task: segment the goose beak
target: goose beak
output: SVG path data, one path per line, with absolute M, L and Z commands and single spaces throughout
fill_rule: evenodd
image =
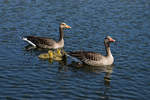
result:
M 68 25 L 66 25 L 65 28 L 72 28 Z
M 109 38 L 110 43 L 111 42 L 114 42 L 117 41 L 111 38 Z

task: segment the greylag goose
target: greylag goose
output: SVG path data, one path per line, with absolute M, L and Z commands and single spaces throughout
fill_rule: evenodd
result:
M 59 29 L 60 34 L 59 39 L 59 41 L 57 42 L 54 40 L 50 38 L 44 37 L 30 36 L 23 37 L 23 40 L 28 42 L 30 44 L 35 48 L 38 47 L 38 48 L 49 49 L 54 49 L 63 48 L 64 46 L 64 38 L 63 40 L 64 34 L 63 29 L 68 28 L 72 28 L 70 26 L 65 23 L 61 23 Z
M 108 36 L 104 39 L 104 43 L 106 51 L 106 56 L 104 56 L 99 53 L 84 51 L 80 51 L 68 52 L 69 55 L 78 59 L 85 64 L 92 66 L 99 66 L 112 65 L 114 61 L 114 59 L 111 52 L 110 48 L 110 44 L 111 42 L 115 42 L 116 41 L 109 36 Z

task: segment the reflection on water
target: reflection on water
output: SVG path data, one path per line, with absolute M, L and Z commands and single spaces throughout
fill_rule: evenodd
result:
M 70 67 L 75 70 L 79 70 L 88 73 L 86 72 L 91 73 L 92 72 L 93 74 L 93 72 L 97 74 L 104 73 L 105 73 L 104 78 L 104 90 L 103 91 L 99 90 L 101 92 L 103 92 L 103 97 L 101 97 L 101 99 L 106 100 L 110 97 L 109 96 L 108 92 L 111 87 L 110 88 L 111 77 L 111 73 L 112 75 L 114 65 L 106 66 L 98 66 L 100 67 L 86 65 L 84 64 L 80 64 L 82 63 L 72 61 L 72 63 L 67 65 L 69 67 Z
M 79 63 L 79 62 L 72 61 L 72 63 L 67 65 L 69 67 L 70 67 L 81 70 L 87 72 L 93 72 L 99 74 L 103 72 L 105 72 L 106 73 L 104 78 L 104 82 L 105 80 L 107 84 L 107 81 L 109 83 L 111 75 L 111 74 L 113 70 L 114 65 L 104 66 L 95 67 L 97 66 L 91 66 Z

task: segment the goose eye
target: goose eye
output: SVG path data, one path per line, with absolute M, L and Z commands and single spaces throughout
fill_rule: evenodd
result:
M 63 22 L 61 25 L 65 25 Z

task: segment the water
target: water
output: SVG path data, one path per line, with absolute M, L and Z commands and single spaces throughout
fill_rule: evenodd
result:
M 4 0 L 0 0 L 0 7 L 0 53 L 0 100 L 39 100 L 37 99 L 48 100 L 148 100 L 150 97 L 150 81 L 149 77 L 150 73 L 150 52 L 149 54 L 150 46 L 150 19 L 150 1 L 148 0 L 75 0 Z M 87 67 L 83 68 L 73 68 L 69 65 L 64 64 L 64 62 L 56 62 L 50 63 L 46 60 L 38 59 L 38 55 L 44 51 L 37 51 L 39 50 L 26 51 L 24 47 L 28 44 L 21 40 L 21 36 L 29 35 L 44 36 L 53 38 L 58 40 L 58 28 L 60 22 L 65 22 L 73 28 L 71 29 L 65 30 L 65 51 L 80 50 L 84 50 L 105 53 L 103 42 L 105 36 L 109 35 L 115 39 L 116 39 L 116 43 L 112 44 L 111 48 L 115 61 L 113 67 L 103 68 L 96 68 L 96 69 Z M 67 59 L 68 63 L 70 64 L 71 59 Z

